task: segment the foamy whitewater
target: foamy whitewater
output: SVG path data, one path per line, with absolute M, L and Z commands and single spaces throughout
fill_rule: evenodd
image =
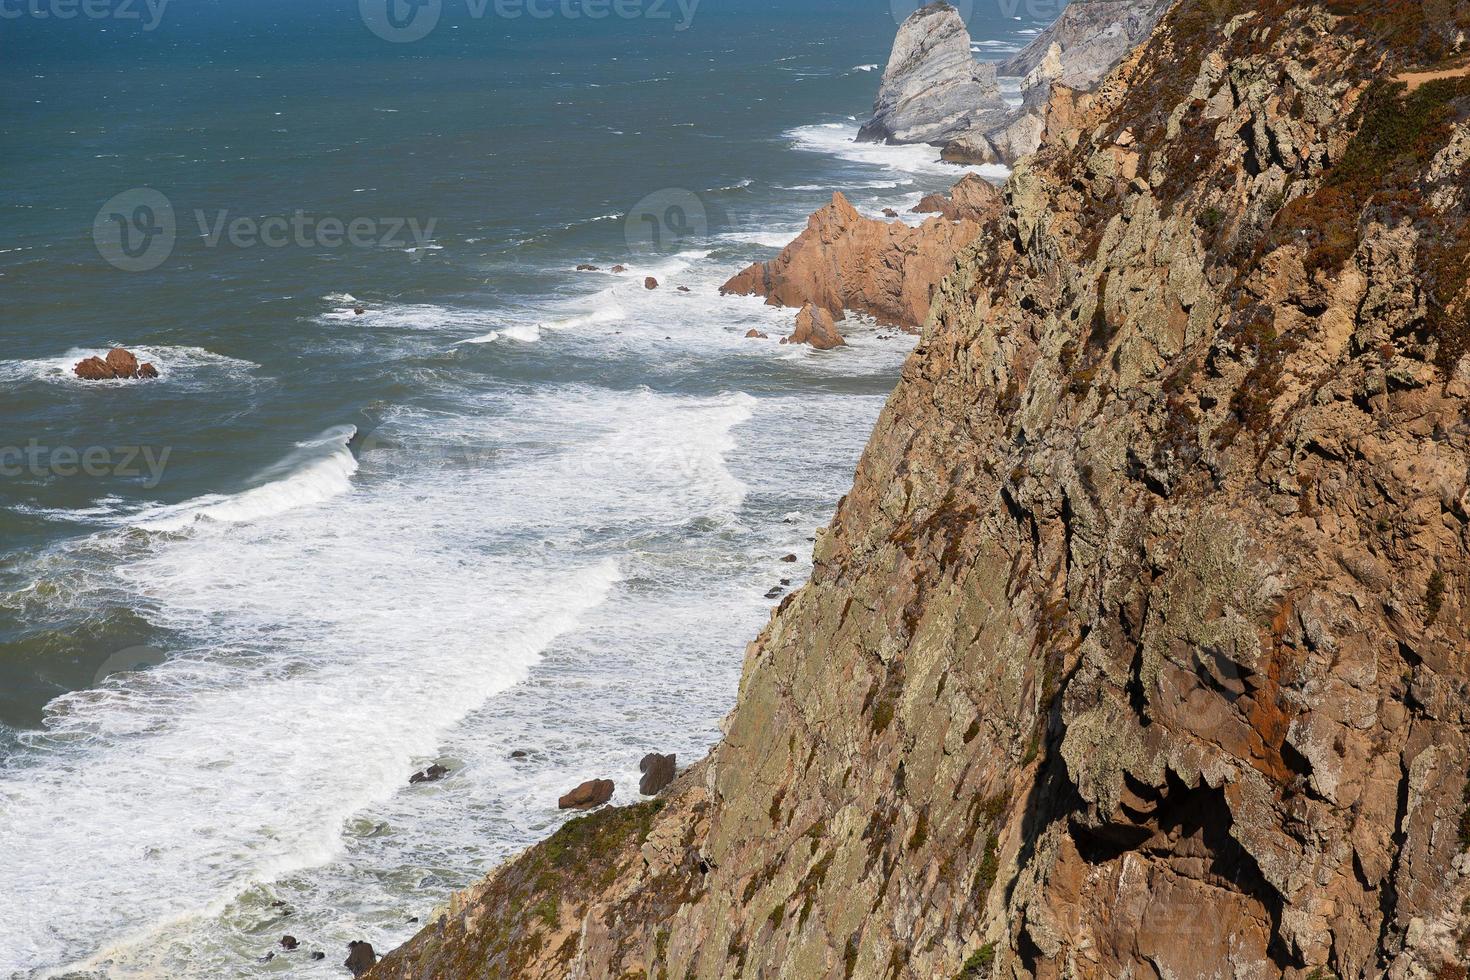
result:
M 53 416 L 128 420 L 117 439 L 180 446 L 161 481 L 29 482 L 0 511 L 34 543 L 0 556 L 0 625 L 17 623 L 17 671 L 36 661 L 45 717 L 0 726 L 0 978 L 342 977 L 346 943 L 365 938 L 383 952 L 410 937 L 458 889 L 561 824 L 556 797 L 589 777 L 615 779 L 618 805 L 635 801 L 641 756 L 674 751 L 687 766 L 708 752 L 735 697 L 744 650 L 780 599 L 807 580 L 813 539 L 841 495 L 914 339 L 854 316 L 842 326 L 850 345 L 828 353 L 780 343 L 796 313 L 717 292 L 727 277 L 785 246 L 837 189 L 868 215 L 908 207 L 962 175 L 930 148 L 854 144 L 857 120 L 823 112 L 868 101 L 893 27 L 878 22 L 858 45 L 773 19 L 739 85 L 709 72 L 731 30 L 675 38 L 643 60 L 567 55 L 538 114 L 567 120 L 605 84 L 608 102 L 570 130 L 597 133 L 596 165 L 574 178 L 585 199 L 526 215 L 483 203 L 532 198 L 497 182 L 537 166 L 500 160 L 494 131 L 455 172 L 440 157 L 484 128 L 485 101 L 458 47 L 436 63 L 449 80 L 427 103 L 413 45 L 402 52 L 407 69 L 311 150 L 323 197 L 368 198 L 395 184 L 444 197 L 409 213 L 476 216 L 442 224 L 418 251 L 183 254 L 170 301 L 148 279 L 105 279 L 107 326 L 54 341 L 38 326 L 21 356 L 0 362 L 0 386 L 36 400 L 39 427 Z M 637 199 L 688 177 L 695 151 L 706 153 L 693 192 L 708 210 L 708 232 L 643 251 L 624 240 L 623 221 Z M 799 89 L 823 107 L 791 119 L 764 108 L 739 123 L 689 109 L 684 87 L 709 75 L 710 96 L 744 85 L 741 102 L 775 104 Z M 152 385 L 79 383 L 70 366 L 111 343 L 126 344 L 162 371 Z M 360 134 L 373 118 L 413 127 L 403 174 L 377 173 L 379 146 Z M 0 250 L 0 283 L 39 281 L 61 239 Z M 185 309 L 168 329 L 137 340 L 147 317 L 110 319 L 115 290 L 137 288 L 139 310 Z M 208 150 L 182 147 L 169 158 L 204 172 L 243 153 L 232 129 Z M 320 87 L 310 31 L 301 33 L 302 69 L 282 68 L 292 93 Z M 627 158 L 636 176 L 600 200 L 584 175 Z M 86 658 L 44 659 L 78 637 L 115 653 L 95 674 Z M 275 93 L 250 108 L 271 134 L 294 114 Z M 410 786 L 411 774 L 437 762 L 452 770 L 443 782 Z M 646 119 L 620 107 L 658 104 L 647 92 L 665 92 L 669 103 Z M 310 138 L 343 110 L 334 102 L 303 129 Z M 156 159 L 147 141 L 118 149 L 125 159 Z M 444 44 L 486 44 L 468 25 Z M 74 293 L 96 274 L 78 258 Z M 288 932 L 304 945 L 289 955 L 277 943 Z

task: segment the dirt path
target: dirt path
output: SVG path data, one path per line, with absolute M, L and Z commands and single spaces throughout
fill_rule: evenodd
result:
M 1410 94 L 1427 83 L 1438 80 L 1465 77 L 1470 74 L 1470 62 L 1458 67 L 1433 71 L 1403 73 L 1395 77 L 1395 81 L 1407 83 Z

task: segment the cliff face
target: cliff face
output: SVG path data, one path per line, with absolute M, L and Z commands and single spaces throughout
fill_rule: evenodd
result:
M 1022 106 L 999 121 L 987 119 L 954 136 L 945 146 L 945 158 L 957 163 L 1012 163 L 1038 148 L 1045 132 L 1048 106 L 1057 88 L 1088 92 L 1151 31 L 1174 0 L 1072 0 L 1053 24 L 1017 55 L 996 67 L 999 74 L 1022 78 Z
M 994 66 L 978 62 L 971 52 L 971 39 L 961 14 L 947 2 L 936 2 L 920 8 L 900 25 L 890 60 L 884 72 L 872 119 L 859 130 L 859 141 L 905 143 L 939 143 L 969 129 L 997 124 L 1008 111 L 999 89 Z
M 1072 88 L 1090 88 L 1152 31 L 1172 0 L 1071 0 L 1054 23 L 1017 54 L 997 66 L 997 73 L 1005 76 L 1026 78 L 1045 66 L 1050 58 L 1057 68 L 1046 73 L 1049 78 Z
M 1470 250 L 1470 86 L 1454 57 L 1470 21 L 1465 4 L 1180 0 L 1145 46 L 1067 114 L 1006 187 L 1007 207 L 959 257 L 831 526 L 818 537 L 812 583 L 786 600 L 748 652 L 740 695 L 721 744 L 653 806 L 595 814 L 498 872 L 371 974 L 374 978 L 515 977 L 1462 977 L 1470 867 L 1467 577 L 1470 573 L 1470 374 L 1466 260 Z M 1409 92 L 1391 79 L 1413 67 L 1449 73 Z

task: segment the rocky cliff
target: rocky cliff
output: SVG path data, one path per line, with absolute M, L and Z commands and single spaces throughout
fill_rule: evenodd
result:
M 1058 89 L 1089 91 L 1151 31 L 1174 0 L 1072 0 L 1053 24 L 1022 51 L 996 68 L 998 74 L 1022 78 L 1022 105 L 999 120 L 989 116 L 952 137 L 945 146 L 945 159 L 959 163 L 1012 163 L 1038 148 L 1045 132 L 1048 107 Z
M 1008 111 L 999 89 L 994 67 L 975 60 L 967 27 L 957 9 L 942 0 L 920 8 L 901 24 L 875 103 L 873 118 L 859 130 L 859 141 L 903 143 L 941 143 L 965 131 L 999 124 Z
M 1057 66 L 1047 73 L 1048 77 L 1072 88 L 1090 88 L 1151 32 L 1173 0 L 1071 0 L 1054 23 L 1017 54 L 996 66 L 997 73 L 1009 77 L 1029 78 L 1050 60 Z
M 959 256 L 831 526 L 818 537 L 812 582 L 785 601 L 748 652 L 739 698 L 719 746 L 651 805 L 594 813 L 494 874 L 375 970 L 372 977 L 789 978 L 1459 978 L 1470 935 L 1469 715 L 1470 381 L 1467 258 L 1470 253 L 1470 84 L 1461 61 L 1470 8 L 1402 0 L 1180 0 L 1143 47 L 1074 107 L 1006 186 L 1006 207 Z

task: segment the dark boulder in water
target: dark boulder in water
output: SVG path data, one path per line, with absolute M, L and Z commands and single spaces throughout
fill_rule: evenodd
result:
M 617 273 L 622 273 L 626 271 L 626 267 L 620 264 L 612 267 L 610 272 Z
M 349 956 L 343 965 L 356 977 L 361 977 L 377 963 L 378 957 L 372 945 L 364 941 L 354 941 L 348 944 Z
M 516 750 L 511 752 L 509 757 L 514 760 L 524 759 L 528 757 L 529 753 L 523 750 Z
M 294 936 L 288 935 L 284 935 L 280 941 L 280 946 L 287 951 L 294 951 L 300 946 L 299 942 Z
M 615 785 L 611 780 L 599 779 L 583 783 L 559 799 L 558 805 L 561 810 L 569 809 L 588 810 L 607 803 L 614 795 Z
M 444 766 L 436 764 L 424 770 L 414 774 L 410 779 L 410 784 L 437 782 L 449 774 L 450 770 Z
M 576 267 L 576 271 L 583 272 L 591 272 L 600 271 L 598 266 L 590 264 L 580 264 Z
M 650 290 L 654 290 L 658 289 L 660 284 L 656 278 L 650 276 L 645 278 L 644 284 L 646 289 Z
M 656 754 L 648 754 L 641 761 L 640 770 L 643 775 L 639 785 L 639 792 L 645 796 L 656 796 L 674 780 L 677 770 L 677 756 L 673 754 L 666 755 Z

